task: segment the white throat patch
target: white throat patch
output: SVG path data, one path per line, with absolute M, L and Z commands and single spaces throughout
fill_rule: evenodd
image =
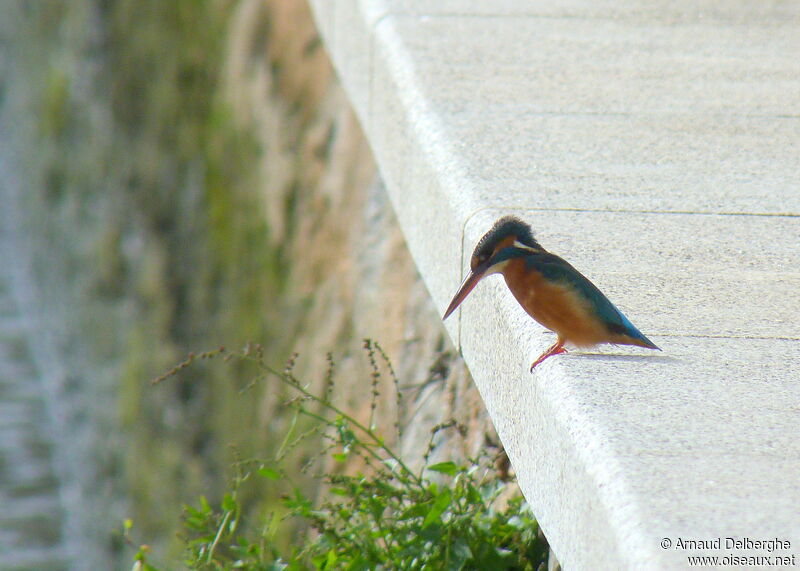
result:
M 539 252 L 540 250 L 524 244 L 520 242 L 515 240 L 513 244 L 513 246 L 519 249 L 520 249 L 532 252 Z

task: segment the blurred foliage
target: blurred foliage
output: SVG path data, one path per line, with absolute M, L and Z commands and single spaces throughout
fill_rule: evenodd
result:
M 504 569 L 535 570 L 546 568 L 548 547 L 528 506 L 519 495 L 499 500 L 509 484 L 497 477 L 491 459 L 484 456 L 459 464 L 449 461 L 432 463 L 430 459 L 438 433 L 448 430 L 465 430 L 453 421 L 434 426 L 420 469 L 412 469 L 374 428 L 372 415 L 367 423 L 361 422 L 334 402 L 334 369 L 333 360 L 319 395 L 292 374 L 293 361 L 281 372 L 266 364 L 261 348 L 255 345 L 240 353 L 227 354 L 226 361 L 245 361 L 257 371 L 251 384 L 280 384 L 291 390 L 287 404 L 295 417 L 278 451 L 269 460 L 239 460 L 232 483 L 216 507 L 202 496 L 195 506 L 185 506 L 183 519 L 184 563 L 190 569 L 430 569 Z M 248 521 L 248 509 L 239 492 L 245 483 L 253 481 L 259 486 L 283 490 L 282 513 L 269 512 L 257 526 Z M 306 461 L 303 472 L 315 471 L 321 498 L 309 495 L 286 460 L 309 440 L 321 451 Z M 378 361 L 382 359 L 401 400 L 400 384 L 385 353 L 377 343 L 367 340 L 364 347 L 372 368 L 370 381 L 374 413 L 381 371 Z M 220 356 L 222 349 L 191 357 L 156 381 L 180 374 L 196 361 Z M 157 570 L 147 547 L 137 549 L 134 570 Z M 294 539 L 288 546 L 275 538 L 288 526 Z M 133 546 L 131 521 L 125 521 L 126 540 Z
M 86 379 L 88 405 L 75 404 L 100 430 L 84 485 L 128 500 L 139 525 L 161 539 L 154 548 L 162 551 L 174 545 L 175 509 L 202 489 L 213 499 L 225 492 L 218 483 L 229 462 L 227 443 L 235 439 L 245 451 L 270 449 L 269 437 L 260 427 L 268 404 L 255 397 L 244 405 L 221 375 L 216 362 L 194 370 L 193 376 L 155 395 L 141 382 L 200 342 L 240 344 L 256 338 L 279 354 L 288 342 L 280 304 L 268 302 L 281 297 L 285 273 L 278 247 L 271 244 L 259 193 L 258 164 L 263 158 L 259 142 L 249 128 L 235 123 L 221 93 L 230 23 L 236 0 L 54 0 L 25 4 L 21 9 L 26 20 L 17 58 L 29 82 L 27 101 L 35 139 L 25 160 L 33 191 L 24 198 L 40 245 L 36 262 L 49 303 L 62 304 L 68 321 L 62 344 L 74 355 L 87 353 L 74 367 Z

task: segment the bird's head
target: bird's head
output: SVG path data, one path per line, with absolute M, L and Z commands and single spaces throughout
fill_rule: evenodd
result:
M 455 295 L 443 317 L 444 320 L 457 308 L 482 278 L 492 274 L 502 272 L 511 259 L 523 256 L 533 251 L 540 251 L 541 247 L 533 236 L 531 228 L 528 224 L 513 216 L 506 216 L 496 221 L 492 228 L 483 236 L 474 249 L 470 262 L 471 272 L 466 278 Z

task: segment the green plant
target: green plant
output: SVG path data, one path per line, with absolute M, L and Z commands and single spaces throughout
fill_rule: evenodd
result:
M 226 359 L 242 360 L 257 366 L 257 382 L 276 378 L 294 392 L 289 404 L 294 410 L 294 419 L 274 460 L 237 460 L 235 480 L 217 508 L 201 497 L 198 505 L 184 508 L 185 564 L 192 569 L 326 569 L 541 569 L 546 563 L 547 545 L 527 504 L 517 495 L 503 505 L 497 500 L 507 484 L 494 476 L 488 457 L 470 459 L 466 463 L 430 462 L 435 437 L 444 430 L 464 430 L 454 420 L 434 427 L 420 469 L 412 469 L 386 442 L 373 426 L 382 361 L 397 387 L 398 382 L 387 356 L 378 344 L 367 340 L 365 347 L 372 371 L 372 403 L 369 423 L 363 423 L 331 401 L 334 374 L 332 358 L 321 394 L 316 394 L 292 375 L 294 359 L 280 372 L 265 363 L 258 345 L 237 354 L 226 354 Z M 252 479 L 264 486 L 289 481 L 291 491 L 283 496 L 284 514 L 269 514 L 258 529 L 243 524 L 245 510 L 239 499 L 239 488 Z M 307 473 L 313 465 L 323 469 L 316 477 L 325 491 L 316 502 L 284 467 L 289 454 L 308 438 L 321 438 L 322 452 L 304 466 Z M 303 522 L 290 548 L 281 550 L 274 538 L 279 529 L 296 521 Z M 154 382 L 159 382 L 189 366 L 195 359 L 214 357 L 223 349 L 191 357 Z M 140 548 L 135 557 L 138 569 L 155 569 L 147 560 L 147 548 Z M 125 536 L 129 543 L 130 522 L 126 522 Z M 346 472 L 355 463 L 359 470 Z

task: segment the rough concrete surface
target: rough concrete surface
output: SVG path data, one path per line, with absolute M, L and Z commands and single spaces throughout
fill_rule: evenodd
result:
M 663 353 L 608 347 L 556 356 L 530 375 L 526 366 L 554 339 L 520 310 L 499 277 L 481 284 L 446 326 L 459 344 L 535 512 L 559 560 L 569 569 L 686 567 L 688 556 L 800 556 L 800 441 L 800 218 L 800 4 L 721 2 L 652 4 L 447 1 L 311 0 L 325 43 L 363 124 L 415 261 L 437 306 L 443 310 L 459 283 L 474 244 L 500 214 L 515 213 L 529 220 L 544 246 L 562 255 L 597 283 L 637 326 L 664 349 Z M 724 546 L 727 538 L 789 540 L 778 550 Z M 717 540 L 722 548 L 681 549 L 678 540 Z

